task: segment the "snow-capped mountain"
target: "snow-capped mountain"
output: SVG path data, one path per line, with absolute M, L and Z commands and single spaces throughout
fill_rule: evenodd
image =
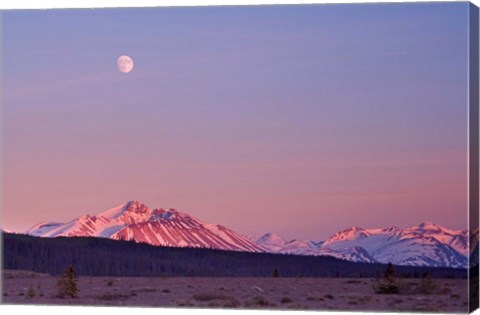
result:
M 466 268 L 468 264 L 469 234 L 467 230 L 451 230 L 434 224 L 430 222 L 426 222 L 414 227 L 403 229 L 396 227 L 392 227 L 380 229 L 365 229 L 358 227 L 353 227 L 334 234 L 324 242 L 302 241 L 286 241 L 279 236 L 269 233 L 255 239 L 255 242 L 265 248 L 270 252 L 306 255 L 328 255 L 356 262 L 370 262 L 391 263 L 399 265 Z M 473 240 L 472 248 L 478 245 Z
M 173 209 L 151 209 L 137 201 L 131 201 L 96 215 L 85 215 L 66 223 L 51 222 L 47 223 L 41 223 L 27 230 L 26 234 L 43 237 L 71 236 L 90 236 L 108 238 L 120 240 L 131 240 L 159 246 L 196 247 L 238 251 L 260 252 L 265 250 L 247 238 L 220 225 L 205 223 L 191 216 Z
M 380 263 L 391 263 L 400 265 L 464 268 L 468 266 L 468 256 L 472 256 L 474 249 L 478 247 L 478 229 L 471 234 L 466 230 L 453 230 L 428 222 L 405 229 L 395 227 L 368 229 L 355 226 L 336 233 L 324 241 L 317 241 L 286 240 L 273 233 L 248 238 L 220 225 L 205 223 L 194 217 L 173 209 L 151 209 L 137 201 L 130 201 L 96 215 L 85 215 L 66 223 L 50 222 L 41 223 L 27 230 L 26 234 L 43 237 L 71 236 L 89 236 L 123 240 L 131 240 L 158 246 L 194 247 L 253 252 L 264 252 L 301 255 L 330 256 L 355 262 Z
M 331 249 L 322 246 L 324 242 L 305 241 L 293 240 L 287 241 L 275 234 L 267 233 L 268 234 L 250 238 L 253 241 L 264 248 L 268 252 L 275 253 L 299 255 L 330 256 L 346 260 L 357 262 L 366 262 L 371 263 L 378 262 L 372 258 L 366 250 L 360 247 L 354 247 L 346 249 Z

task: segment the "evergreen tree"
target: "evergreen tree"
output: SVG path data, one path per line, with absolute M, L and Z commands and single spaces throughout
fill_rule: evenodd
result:
M 58 291 L 58 296 L 62 298 L 68 297 L 73 298 L 77 298 L 79 289 L 78 291 L 77 281 L 78 281 L 72 266 L 71 264 L 67 269 L 65 274 L 61 277 L 58 279 L 57 284 Z
M 395 272 L 394 268 L 392 264 L 393 263 L 388 263 L 387 268 L 385 272 L 385 278 L 390 279 L 394 276 Z
M 278 269 L 275 268 L 273 272 L 273 277 L 276 278 L 280 277 L 280 275 Z
M 377 283 L 374 287 L 375 292 L 381 294 L 394 294 L 399 293 L 401 285 L 398 280 L 395 276 L 395 271 L 393 265 L 390 263 L 388 263 L 383 279 L 377 279 Z

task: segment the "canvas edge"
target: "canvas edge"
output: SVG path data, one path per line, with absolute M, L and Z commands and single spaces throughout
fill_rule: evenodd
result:
M 0 9 L 0 252 L 1 250 L 0 257 L 0 304 L 3 304 L 3 192 L 4 188 L 3 183 L 4 176 L 3 167 L 3 150 L 4 146 L 3 139 L 4 132 L 3 99 L 3 34 L 3 11 L 5 10 Z
M 469 119 L 468 123 L 469 141 L 468 145 L 469 149 L 468 164 L 468 170 L 469 174 L 468 181 L 468 190 L 469 202 L 468 211 L 470 238 L 469 247 L 469 272 L 468 276 L 469 312 L 472 312 L 479 308 L 479 264 L 478 255 L 473 255 L 475 248 L 472 248 L 472 244 L 478 244 L 478 233 L 474 233 L 479 229 L 479 8 L 472 3 L 469 3 L 468 18 L 468 82 L 468 105 Z

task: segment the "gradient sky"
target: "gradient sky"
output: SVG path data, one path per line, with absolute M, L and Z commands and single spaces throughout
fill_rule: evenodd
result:
M 66 221 L 87 213 L 95 214 L 134 198 L 152 207 L 173 207 L 211 223 L 219 223 L 246 235 L 273 232 L 289 238 L 322 240 L 341 229 L 354 225 L 366 227 L 411 226 L 428 220 L 453 228 L 467 228 L 467 23 L 468 3 L 318 5 L 184 8 L 8 11 L 3 13 L 3 116 L 3 228 L 20 232 L 41 221 Z M 116 69 L 116 59 L 126 53 L 135 59 L 134 71 L 125 76 Z

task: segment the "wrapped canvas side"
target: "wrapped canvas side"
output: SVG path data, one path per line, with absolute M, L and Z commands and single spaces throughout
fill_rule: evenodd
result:
M 470 313 L 479 308 L 479 268 L 478 245 L 479 217 L 479 9 L 474 5 L 470 3 L 469 14 L 469 215 L 470 247 L 469 298 Z

